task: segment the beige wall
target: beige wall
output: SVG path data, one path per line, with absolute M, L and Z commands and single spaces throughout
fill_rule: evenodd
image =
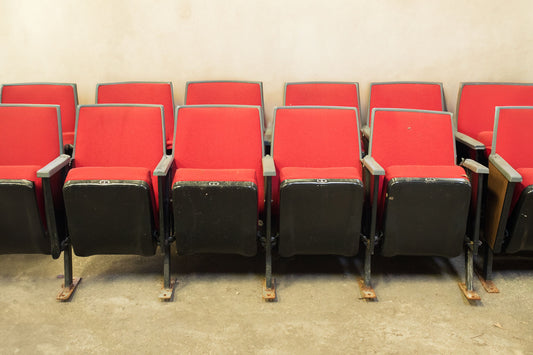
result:
M 369 82 L 376 81 L 408 80 L 443 81 L 449 110 L 455 109 L 458 86 L 461 81 L 510 81 L 533 82 L 533 3 L 529 0 L 272 0 L 9 0 L 0 0 L 0 83 L 35 81 L 77 82 L 81 104 L 93 103 L 95 83 L 130 80 L 173 81 L 176 103 L 183 104 L 184 84 L 186 80 L 225 79 L 262 80 L 264 84 L 267 121 L 271 121 L 273 107 L 282 104 L 284 81 L 321 80 L 359 81 L 364 111 L 367 105 Z

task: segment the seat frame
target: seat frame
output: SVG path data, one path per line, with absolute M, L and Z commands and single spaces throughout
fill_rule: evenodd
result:
M 495 254 L 503 254 L 507 251 L 504 248 L 504 243 L 509 242 L 512 235 L 507 236 L 508 229 L 513 221 L 513 217 L 511 213 L 512 201 L 516 184 L 522 182 L 522 176 L 502 157 L 497 153 L 497 132 L 499 121 L 499 114 L 502 109 L 526 109 L 533 110 L 533 106 L 496 106 L 495 113 L 492 147 L 492 151 L 488 159 L 489 175 L 487 181 L 487 197 L 485 204 L 484 228 L 482 250 L 482 264 L 478 265 L 477 274 L 485 290 L 489 293 L 496 293 L 500 292 L 493 280 L 493 264 Z M 477 150 L 483 152 L 485 148 Z
M 475 205 L 470 208 L 470 217 L 467 223 L 467 232 L 464 239 L 465 255 L 465 283 L 460 282 L 459 286 L 465 297 L 470 301 L 476 301 L 481 299 L 473 287 L 474 259 L 478 253 L 481 213 L 481 203 L 482 199 L 484 175 L 488 175 L 489 169 L 475 161 L 470 159 L 466 159 L 459 164 L 466 170 L 470 181 L 476 181 L 477 189 L 477 199 L 474 201 Z M 363 158 L 363 165 L 372 178 L 373 194 L 372 198 L 371 215 L 372 220 L 369 240 L 365 243 L 367 247 L 365 255 L 365 278 L 362 284 L 362 290 L 373 290 L 371 284 L 371 256 L 374 251 L 374 244 L 381 239 L 380 235 L 377 231 L 376 223 L 377 207 L 378 202 L 377 197 L 379 190 L 379 176 L 385 176 L 385 170 L 376 162 L 372 156 L 372 134 L 369 147 L 369 154 Z M 376 111 L 392 111 L 415 112 L 422 112 L 448 114 L 451 120 L 452 113 L 436 111 L 404 109 L 382 108 L 374 108 L 371 114 L 374 116 Z M 372 118 L 372 132 L 374 129 L 374 117 Z M 452 125 L 453 133 L 455 133 L 455 127 L 452 120 Z

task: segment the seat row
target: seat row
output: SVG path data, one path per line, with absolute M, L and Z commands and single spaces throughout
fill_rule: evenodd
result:
M 283 107 L 275 109 L 271 157 L 263 154 L 263 110 L 257 106 L 187 105 L 176 108 L 172 130 L 174 135 L 171 155 L 165 154 L 169 143 L 164 106 L 103 104 L 78 106 L 73 156 L 61 155 L 45 167 L 41 167 L 62 152 L 59 107 L 51 106 L 3 104 L 0 108 L 4 137 L 1 184 L 5 190 L 2 253 L 35 252 L 50 253 L 56 258 L 64 251 L 66 285 L 59 298 L 68 299 L 77 281 L 72 276 L 70 244 L 78 256 L 101 254 L 127 254 L 154 255 L 157 243 L 165 253 L 163 300 L 171 297 L 173 290 L 170 274 L 170 245 L 175 241 L 179 254 L 212 253 L 257 254 L 258 243 L 264 247 L 266 258 L 265 299 L 275 298 L 271 260 L 272 242 L 276 242 L 281 256 L 301 254 L 357 255 L 361 241 L 365 247 L 365 274 L 362 284 L 363 297 L 375 297 L 371 284 L 371 256 L 376 248 L 382 255 L 439 255 L 449 257 L 459 255 L 466 245 L 466 283 L 462 288 L 469 299 L 479 298 L 472 288 L 473 259 L 477 253 L 480 225 L 495 223 L 496 217 L 481 224 L 481 210 L 487 217 L 491 212 L 482 207 L 486 167 L 469 159 L 456 166 L 454 127 L 451 114 L 446 112 L 390 108 L 372 109 L 366 157 L 360 144 L 360 121 L 357 108 L 322 106 Z M 497 221 L 503 231 L 500 243 L 509 244 L 506 221 Z M 499 108 L 497 112 L 521 112 L 527 124 L 528 109 Z M 532 250 L 526 231 L 525 241 L 517 250 Z M 509 190 L 517 180 L 517 176 L 510 174 Z M 489 189 L 487 200 L 492 202 L 494 193 Z M 503 138 L 514 147 L 513 139 Z

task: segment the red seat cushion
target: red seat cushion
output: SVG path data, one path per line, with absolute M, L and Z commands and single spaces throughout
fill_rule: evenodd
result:
M 467 175 L 462 167 L 454 165 L 445 166 L 415 165 L 405 166 L 398 165 L 388 166 L 385 177 L 388 180 L 401 177 L 404 178 L 449 178 L 468 179 Z
M 280 170 L 280 182 L 290 179 L 353 179 L 362 180 L 362 174 L 360 169 L 353 167 L 320 168 L 312 168 L 290 167 L 285 167 Z
M 207 169 L 185 168 L 181 168 L 177 170 L 173 180 L 173 185 L 178 182 L 187 181 L 198 181 L 207 182 L 211 181 L 224 182 L 224 181 L 231 182 L 251 182 L 258 186 L 256 172 L 254 169 Z M 261 211 L 264 209 L 264 201 L 262 198 L 258 198 L 258 210 Z
M 490 155 L 492 147 L 493 131 L 482 131 L 477 135 L 476 139 L 485 145 L 485 155 L 488 157 Z
M 157 179 L 152 179 L 151 173 L 147 168 L 133 167 L 83 167 L 71 169 L 67 175 L 65 182 L 72 181 L 103 180 L 114 180 L 137 181 L 143 181 L 147 183 L 152 192 L 152 202 L 155 202 L 155 211 L 157 210 L 158 202 L 157 183 Z

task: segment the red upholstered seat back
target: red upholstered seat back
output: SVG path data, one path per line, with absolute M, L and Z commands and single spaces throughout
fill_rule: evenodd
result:
M 533 84 L 490 83 L 463 83 L 460 90 L 457 111 L 457 130 L 476 139 L 479 133 L 483 131 L 492 131 L 494 126 L 495 106 L 533 106 Z
M 165 145 L 163 141 L 163 107 L 158 105 L 88 105 L 78 107 L 76 140 L 74 149 L 75 167 L 142 167 L 153 171 L 164 154 Z
M 375 108 L 398 108 L 439 111 L 444 111 L 446 108 L 444 98 L 442 83 L 410 82 L 389 82 L 387 83 L 372 83 L 370 87 L 370 92 L 369 113 Z M 369 126 L 371 122 L 371 115 L 369 114 Z
M 287 167 L 303 167 L 318 168 L 341 167 L 360 167 L 360 155 L 358 117 L 355 109 L 350 109 L 319 107 L 282 107 L 276 109 L 275 114 L 273 145 L 273 155 L 277 170 Z
M 533 145 L 531 140 L 533 129 L 533 107 L 499 107 L 496 112 L 496 120 L 494 129 L 496 142 L 493 142 L 493 151 L 501 156 L 515 169 L 524 168 L 533 168 Z
M 264 192 L 263 188 L 264 182 L 262 171 L 262 165 L 263 147 L 261 119 L 262 112 L 258 106 L 200 106 L 182 106 L 177 108 L 176 144 L 174 146 L 175 168 L 220 169 L 253 169 L 256 173 L 259 201 L 263 201 Z
M 173 138 L 174 122 L 174 109 L 173 88 L 171 82 L 125 82 L 121 83 L 106 83 L 97 85 L 96 104 L 118 104 L 122 103 L 135 104 L 140 104 L 163 105 L 164 109 L 165 125 L 165 139 L 170 142 L 169 149 Z
M 1 95 L 1 103 L 38 104 L 59 105 L 60 109 L 63 135 L 63 144 L 72 144 L 74 139 L 73 134 L 75 127 L 76 106 L 78 104 L 76 84 L 46 83 L 38 83 L 34 84 L 10 84 L 2 86 Z
M 27 105 L 7 105 L 0 105 L 0 165 L 13 165 L 17 166 L 32 165 L 43 167 L 57 157 L 63 151 L 60 142 L 59 111 L 59 106 Z
M 434 166 L 455 165 L 455 144 L 451 113 L 432 111 L 408 110 L 374 109 L 372 120 L 372 135 L 369 153 L 385 170 L 391 165 L 429 165 Z
M 206 104 L 221 105 L 225 104 L 230 105 L 248 105 L 263 106 L 263 99 L 262 82 L 228 81 L 193 81 L 186 84 L 186 88 L 185 105 L 204 105 Z
M 354 107 L 359 109 L 360 104 L 358 83 L 340 82 L 303 82 L 299 83 L 287 83 L 285 87 L 285 95 L 284 100 L 285 106 L 337 106 Z

